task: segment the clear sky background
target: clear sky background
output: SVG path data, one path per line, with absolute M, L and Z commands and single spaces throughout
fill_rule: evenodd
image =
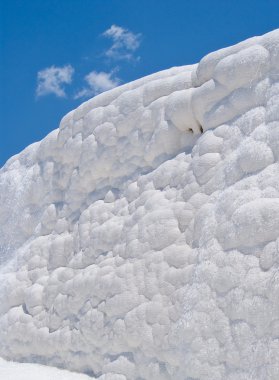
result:
M 233 44 L 250 37 L 263 34 L 279 27 L 279 0 L 105 0 L 0 0 L 0 168 L 9 157 L 19 152 L 28 145 L 43 138 L 46 134 L 57 127 L 62 116 L 92 96 L 115 86 L 170 67 L 195 63 L 208 53 Z

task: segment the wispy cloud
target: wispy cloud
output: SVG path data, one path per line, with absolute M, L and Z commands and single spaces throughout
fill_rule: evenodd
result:
M 129 30 L 114 24 L 101 35 L 111 41 L 111 45 L 101 56 L 102 58 L 106 57 L 117 61 L 118 60 L 135 61 L 140 58 L 136 55 L 136 50 L 140 47 L 142 36 L 140 33 L 136 34 Z M 38 98 L 46 95 L 53 94 L 61 98 L 66 97 L 66 86 L 71 84 L 72 82 L 73 75 L 75 71 L 72 65 L 59 66 L 53 65 L 42 70 L 37 73 L 37 83 L 36 94 Z M 104 71 L 97 71 L 95 70 L 88 73 L 84 78 L 86 84 L 78 91 L 73 90 L 75 99 L 82 98 L 88 98 L 96 95 L 100 93 L 111 89 L 121 84 L 122 80 L 114 74 L 118 71 L 118 67 Z M 111 62 L 107 60 L 102 64 L 109 64 L 111 67 Z
M 72 81 L 72 77 L 74 72 L 74 68 L 70 65 L 67 65 L 63 67 L 52 66 L 44 69 L 38 72 L 37 77 L 37 85 L 36 94 L 38 97 L 50 94 L 54 94 L 58 97 L 64 97 L 66 96 L 64 88 L 64 84 L 70 84 Z
M 105 31 L 102 35 L 107 38 L 111 39 L 113 43 L 112 46 L 104 53 L 107 57 L 119 60 L 130 60 L 134 58 L 134 52 L 139 48 L 141 41 L 141 34 L 135 34 L 127 29 L 121 27 L 113 24 L 110 28 Z
M 86 97 L 90 97 L 111 89 L 117 86 L 121 83 L 120 79 L 114 76 L 114 71 L 108 72 L 110 73 L 93 71 L 91 72 L 85 76 L 85 81 L 87 82 L 87 86 L 79 91 L 75 96 L 75 99 Z

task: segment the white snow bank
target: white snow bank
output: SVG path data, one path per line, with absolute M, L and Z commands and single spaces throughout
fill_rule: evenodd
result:
M 0 274 L 0 355 L 8 360 L 34 361 L 86 373 L 101 379 L 152 380 L 246 380 L 279 379 L 279 304 L 278 300 L 279 232 L 279 30 L 208 55 L 197 65 L 170 69 L 114 89 L 87 102 L 64 117 L 58 130 L 9 160 L 0 172 L 0 244 L 2 264 Z

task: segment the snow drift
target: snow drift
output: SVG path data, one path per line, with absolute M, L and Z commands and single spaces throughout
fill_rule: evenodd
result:
M 260 36 L 208 55 L 197 65 L 174 68 L 144 78 L 104 93 L 83 104 L 63 118 L 60 128 L 7 162 L 0 172 L 0 246 L 1 250 L 0 295 L 0 355 L 6 359 L 47 364 L 81 372 L 106 380 L 248 380 L 277 380 L 279 376 L 279 247 L 279 30 Z

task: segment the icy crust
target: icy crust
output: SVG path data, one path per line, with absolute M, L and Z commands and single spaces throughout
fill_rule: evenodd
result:
M 64 118 L 59 129 L 9 161 L 1 171 L 0 245 L 2 251 L 0 321 L 0 355 L 7 359 L 45 363 L 82 372 L 103 380 L 246 380 L 279 379 L 279 271 L 279 68 L 279 30 L 208 55 L 196 66 L 176 68 L 150 76 L 103 94 L 85 103 Z

